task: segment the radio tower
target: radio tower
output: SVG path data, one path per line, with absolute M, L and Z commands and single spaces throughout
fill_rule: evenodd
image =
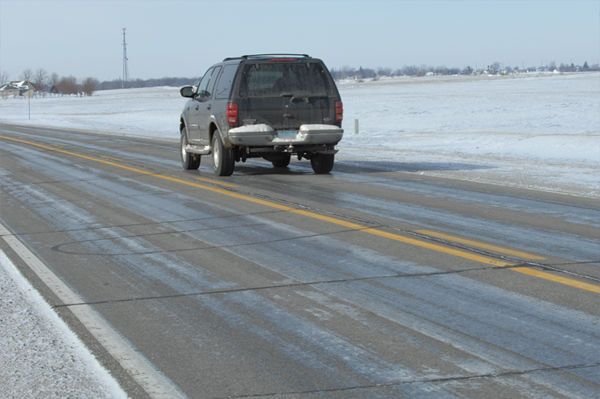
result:
M 122 87 L 123 89 L 126 81 L 127 83 L 128 77 L 128 72 L 127 59 L 128 61 L 126 50 L 126 37 L 125 39 L 126 33 L 126 28 L 123 28 L 123 76 Z

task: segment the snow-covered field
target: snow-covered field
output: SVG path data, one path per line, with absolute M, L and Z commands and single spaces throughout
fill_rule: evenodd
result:
M 345 110 L 344 128 L 346 133 L 340 145 L 337 161 L 381 168 L 568 193 L 596 197 L 600 196 L 600 73 L 502 76 L 445 76 L 403 77 L 362 82 L 344 81 L 338 83 Z M 31 100 L 31 119 L 28 119 L 28 101 L 24 99 L 0 99 L 0 122 L 81 129 L 110 134 L 168 138 L 178 141 L 178 118 L 185 101 L 179 94 L 179 88 L 161 87 L 97 92 L 91 97 L 45 97 Z M 359 120 L 359 134 L 354 133 L 354 119 Z
M 458 76 L 442 77 L 404 78 L 361 85 L 340 85 L 346 111 L 346 132 L 352 133 L 351 119 L 359 118 L 360 135 L 347 135 L 342 143 L 341 159 L 349 161 L 358 160 L 375 162 L 377 166 L 393 170 L 406 170 L 427 174 L 598 197 L 600 192 L 600 74 L 596 74 L 469 77 Z
M 355 163 L 361 166 L 470 180 L 600 198 L 600 73 L 563 75 L 554 74 L 517 76 L 451 76 L 405 77 L 362 82 L 344 81 L 338 84 L 345 108 L 344 135 L 335 162 Z M 46 397 L 96 397 L 121 395 L 89 358 L 89 353 L 72 338 L 62 341 L 66 328 L 57 324 L 40 299 L 32 299 L 31 287 L 23 281 L 6 257 L 0 253 L 0 285 L 2 292 L 0 339 L 5 355 L 1 356 L 0 381 L 4 388 L 12 388 L 16 397 L 31 396 L 26 380 L 59 382 L 52 386 L 54 394 Z M 87 130 L 106 134 L 166 138 L 178 141 L 178 117 L 185 101 L 179 94 L 179 88 L 163 87 L 96 92 L 92 97 L 53 97 L 26 99 L 0 99 L 0 122 L 16 124 Z M 87 373 L 102 374 L 101 378 L 79 379 Z M 354 133 L 354 119 L 359 120 L 359 134 Z M 31 120 L 27 115 L 31 104 Z M 81 394 L 82 387 L 90 394 Z

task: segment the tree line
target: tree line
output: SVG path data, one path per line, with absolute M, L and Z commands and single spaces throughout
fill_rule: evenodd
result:
M 49 74 L 42 68 L 33 71 L 32 69 L 28 68 L 21 73 L 18 80 L 31 82 L 37 91 L 66 95 L 79 94 L 90 96 L 97 90 L 106 90 L 126 88 L 137 88 L 163 86 L 181 87 L 181 86 L 197 84 L 201 77 L 183 78 L 185 77 L 165 77 L 158 79 L 137 79 L 126 81 L 119 79 L 100 82 L 97 78 L 90 77 L 80 80 L 71 75 L 69 76 L 60 76 L 56 73 Z M 0 73 L 0 87 L 10 82 L 12 77 L 4 71 Z
M 116 79 L 109 81 L 104 81 L 99 84 L 99 90 L 108 90 L 126 88 L 138 88 L 151 87 L 164 86 L 179 87 L 187 85 L 194 85 L 198 83 L 201 77 L 184 78 L 186 77 L 162 77 L 164 78 L 140 79 L 136 79 L 125 81 L 121 79 Z
M 384 76 L 390 77 L 399 76 L 423 76 L 428 74 L 447 75 L 464 75 L 488 73 L 493 74 L 507 74 L 517 72 L 553 71 L 568 72 L 577 72 L 600 71 L 600 64 L 595 64 L 590 66 L 587 61 L 583 65 L 567 64 L 561 63 L 558 67 L 554 61 L 543 67 L 535 67 L 522 68 L 505 66 L 498 61 L 484 67 L 472 69 L 470 65 L 463 68 L 448 68 L 444 66 L 433 67 L 424 64 L 419 66 L 411 65 L 396 69 L 381 67 L 375 69 L 359 67 L 358 69 L 348 66 L 344 66 L 340 68 L 332 68 L 330 72 L 335 80 L 344 79 L 374 79 Z M 71 75 L 61 77 L 56 73 L 48 74 L 42 67 L 34 71 L 28 68 L 24 70 L 20 76 L 20 81 L 29 81 L 35 86 L 36 90 L 46 92 L 65 95 L 85 95 L 90 96 L 97 90 L 106 90 L 126 88 L 136 88 L 165 86 L 178 87 L 197 84 L 201 77 L 186 78 L 182 77 L 165 77 L 158 79 L 137 79 L 126 81 L 119 79 L 100 82 L 97 78 L 90 77 L 80 80 Z M 0 72 L 0 87 L 10 82 L 10 75 L 5 72 Z
M 385 76 L 389 77 L 398 76 L 420 76 L 428 74 L 426 73 L 445 74 L 455 75 L 463 72 L 457 68 L 448 68 L 444 66 L 434 67 L 423 65 L 419 66 L 413 65 L 393 70 L 392 68 L 383 67 L 375 68 L 377 69 L 359 67 L 358 69 L 348 66 L 344 66 L 340 68 L 332 68 L 330 71 L 334 80 L 343 79 L 364 79 L 375 78 Z
M 541 67 L 534 66 L 525 68 L 505 66 L 499 62 L 495 62 L 481 68 L 474 68 L 467 66 L 461 69 L 455 67 L 449 68 L 445 66 L 432 67 L 424 64 L 419 66 L 414 65 L 406 66 L 396 69 L 380 67 L 375 69 L 359 67 L 358 69 L 349 66 L 345 66 L 340 68 L 332 68 L 331 72 L 334 79 L 362 79 L 375 78 L 385 76 L 389 77 L 400 76 L 423 76 L 428 74 L 445 75 L 461 75 L 482 74 L 486 73 L 493 74 L 507 74 L 517 72 L 535 72 L 540 70 L 553 72 L 555 70 L 562 72 L 577 72 L 600 71 L 600 64 L 590 66 L 587 61 L 582 66 L 573 64 L 569 65 L 561 64 L 557 67 L 554 61 L 545 66 Z
M 46 70 L 42 68 L 37 69 L 35 72 L 27 67 L 22 73 L 19 78 L 20 81 L 27 81 L 31 83 L 37 91 L 66 95 L 82 95 L 91 96 L 99 87 L 100 83 L 97 78 L 90 77 L 80 80 L 72 76 L 60 76 L 55 72 L 49 75 Z M 3 71 L 0 75 L 0 87 L 10 82 L 10 75 Z

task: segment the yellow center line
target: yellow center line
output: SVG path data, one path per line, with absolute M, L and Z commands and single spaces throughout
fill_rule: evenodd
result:
M 504 253 L 517 256 L 525 259 L 540 260 L 544 260 L 545 258 L 534 255 L 482 243 L 436 232 L 425 230 L 417 230 L 416 232 L 429 235 L 436 237 L 477 247 L 492 250 L 500 253 Z M 525 267 L 512 268 L 511 270 L 532 276 L 582 289 L 593 292 L 600 293 L 600 286 L 590 284 L 549 273 Z
M 120 159 L 107 156 L 101 156 L 101 158 L 110 159 L 115 161 L 119 161 L 122 162 L 122 160 Z
M 94 161 L 150 176 L 206 190 L 231 197 L 240 199 L 305 216 L 345 227 L 366 233 L 425 248 L 467 259 L 500 267 L 515 266 L 514 263 L 505 262 L 432 243 L 422 241 L 377 229 L 308 211 L 287 206 L 241 194 L 169 176 L 151 172 L 96 158 L 58 149 L 27 141 L 4 136 L 0 136 L 2 138 L 31 145 L 85 159 Z M 512 270 L 540 278 L 594 292 L 600 293 L 600 286 L 585 283 L 528 268 L 513 268 Z M 477 243 L 483 245 L 487 244 Z
M 335 218 L 304 210 L 291 207 L 233 192 L 165 175 L 155 173 L 139 169 L 92 157 L 54 148 L 31 142 L 0 136 L 7 139 L 24 143 L 89 160 L 96 161 L 105 164 L 174 182 L 203 189 L 228 196 L 248 201 L 281 210 L 290 212 L 342 226 L 352 229 L 379 236 L 405 243 L 430 249 L 479 262 L 501 267 L 508 266 L 513 266 L 514 264 L 485 257 L 467 252 L 445 247 L 440 245 L 401 236 L 397 234 L 391 233 Z
M 523 267 L 525 268 L 515 268 L 510 270 L 517 271 L 521 273 L 540 278 L 559 283 L 570 286 L 589 291 L 597 293 L 600 293 L 600 286 L 595 285 L 586 283 L 580 281 L 567 278 L 545 272 L 536 270 L 529 268 Z
M 508 254 L 516 256 L 522 258 L 526 259 L 539 260 L 544 260 L 545 258 L 534 255 L 508 249 L 496 246 L 486 244 L 461 238 L 440 233 L 426 230 L 417 230 L 416 232 L 440 238 L 446 239 L 452 241 L 477 247 L 491 250 L 496 252 Z
M 221 185 L 228 187 L 238 187 L 237 185 L 228 183 L 222 182 L 215 180 L 201 177 L 197 177 L 193 179 L 211 183 Z

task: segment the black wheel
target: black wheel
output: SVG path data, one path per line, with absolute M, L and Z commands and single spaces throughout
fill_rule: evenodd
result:
M 332 169 L 334 164 L 334 154 L 314 154 L 311 158 L 311 164 L 313 171 L 317 174 L 325 174 L 329 173 Z
M 180 149 L 180 155 L 182 166 L 184 170 L 194 170 L 198 169 L 201 161 L 201 156 L 198 154 L 192 154 L 187 152 L 186 149 L 187 144 L 188 144 L 185 128 L 182 128 L 181 132 Z
M 218 176 L 228 176 L 232 175 L 234 168 L 235 160 L 233 154 L 233 150 L 230 148 L 225 148 L 223 145 L 217 132 L 215 132 L 212 142 L 213 166 L 214 173 Z
M 288 166 L 290 162 L 291 158 L 291 155 L 289 154 L 285 154 L 283 157 L 274 161 L 272 161 L 273 166 L 279 168 L 284 168 Z

